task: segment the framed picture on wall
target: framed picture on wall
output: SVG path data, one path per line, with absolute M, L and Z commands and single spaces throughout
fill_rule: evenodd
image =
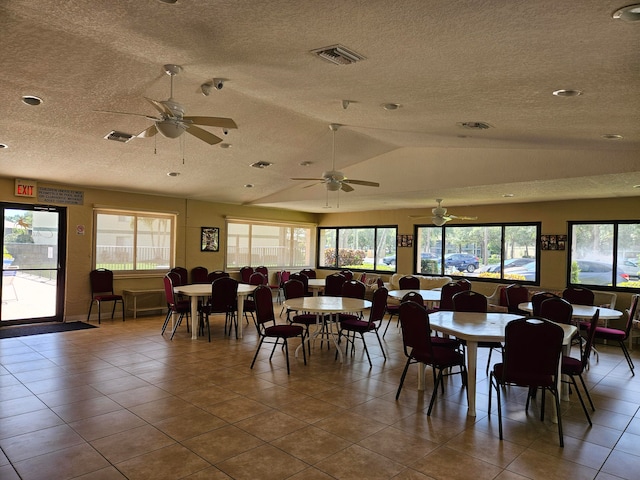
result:
M 201 227 L 201 251 L 218 252 L 219 250 L 219 228 L 215 227 Z

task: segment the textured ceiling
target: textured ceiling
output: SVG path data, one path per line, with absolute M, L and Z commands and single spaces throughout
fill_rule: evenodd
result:
M 320 2 L 280 0 L 240 1 L 180 0 L 171 6 L 156 0 L 119 1 L 93 0 L 10 0 L 0 4 L 1 97 L 0 142 L 9 147 L 0 151 L 0 175 L 92 187 L 170 195 L 218 202 L 263 205 L 322 213 L 326 202 L 342 211 L 430 207 L 442 196 L 447 206 L 562 199 L 640 196 L 640 169 L 640 22 L 628 23 L 612 19 L 612 12 L 626 4 L 625 0 L 455 1 L 324 0 Z M 184 67 L 174 81 L 174 97 L 189 115 L 232 117 L 240 127 L 224 135 L 220 129 L 205 127 L 231 147 L 211 146 L 186 133 L 178 139 L 136 138 L 125 144 L 103 139 L 112 130 L 138 134 L 153 123 L 143 116 L 157 113 L 144 97 L 166 101 L 170 92 L 170 80 L 161 67 L 170 62 Z M 331 122 L 343 125 L 336 133 L 336 167 L 351 178 L 380 182 L 380 188 L 357 186 L 354 192 L 327 195 L 324 186 L 289 179 L 293 177 L 318 177 L 332 166 Z M 366 58 L 353 65 L 337 66 L 315 57 L 310 50 L 341 43 Z M 223 89 L 203 97 L 199 85 L 215 77 L 227 79 Z M 584 95 L 565 99 L 551 94 L 557 89 L 580 89 Z M 487 130 L 465 130 L 458 123 L 472 121 L 490 124 Z M 20 102 L 23 95 L 41 96 L 43 104 L 34 108 Z M 248 166 L 258 160 L 274 163 L 261 170 Z M 393 112 L 381 108 L 387 102 L 402 105 Z M 605 133 L 623 135 L 620 140 L 605 140 Z M 133 115 L 101 113 L 97 110 L 137 113 Z

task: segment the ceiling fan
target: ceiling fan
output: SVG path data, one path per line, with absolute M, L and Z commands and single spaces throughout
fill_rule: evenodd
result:
M 290 178 L 293 180 L 312 181 L 316 181 L 326 186 L 327 191 L 336 191 L 341 190 L 345 192 L 350 192 L 355 189 L 350 185 L 360 185 L 374 187 L 380 187 L 379 183 L 370 181 L 351 179 L 347 178 L 343 173 L 335 169 L 335 133 L 341 125 L 337 124 L 330 124 L 329 127 L 332 132 L 333 141 L 332 162 L 332 170 L 323 172 L 322 178 Z M 309 186 L 317 185 L 318 183 Z
M 223 142 L 221 138 L 195 125 L 199 125 L 217 127 L 225 129 L 233 129 L 237 128 L 236 122 L 229 118 L 202 116 L 184 116 L 184 107 L 173 99 L 173 79 L 182 69 L 180 65 L 167 64 L 163 67 L 166 74 L 171 77 L 170 96 L 168 100 L 158 101 L 144 97 L 159 113 L 158 117 L 132 113 L 107 111 L 102 113 L 111 113 L 142 116 L 155 122 L 136 136 L 144 138 L 151 137 L 158 133 L 168 138 L 177 138 L 186 132 L 211 145 Z
M 431 219 L 433 224 L 437 226 L 441 226 L 450 221 L 454 219 L 461 220 L 477 220 L 477 216 L 458 216 L 450 214 L 447 214 L 447 209 L 441 206 L 442 199 L 436 199 L 438 206 L 432 209 L 432 214 Z M 412 218 L 425 218 L 425 216 L 412 216 Z

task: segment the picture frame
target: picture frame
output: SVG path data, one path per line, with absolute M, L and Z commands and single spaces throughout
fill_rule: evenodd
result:
M 413 235 L 409 234 L 402 234 L 404 235 L 399 235 L 397 239 L 397 246 L 400 247 L 412 247 L 413 245 Z
M 558 234 L 560 235 L 541 235 L 540 242 L 541 250 L 565 250 L 566 247 L 567 235 Z
M 219 252 L 219 227 L 201 227 L 201 251 L 212 252 Z

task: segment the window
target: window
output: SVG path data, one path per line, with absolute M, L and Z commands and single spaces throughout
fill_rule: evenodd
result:
M 587 223 L 569 222 L 569 232 L 570 260 L 568 268 L 568 274 L 569 284 L 590 286 L 618 288 L 639 288 L 640 284 L 638 280 L 640 252 L 640 222 L 591 222 Z
M 226 268 L 230 269 L 239 268 L 246 265 L 272 267 L 295 268 L 310 267 L 312 255 L 312 232 L 313 226 L 306 224 L 291 224 L 262 222 L 245 220 L 227 219 L 227 247 Z
M 452 276 L 465 276 L 479 279 L 498 280 L 538 283 L 539 275 L 537 241 L 539 237 L 540 223 L 534 224 L 514 224 L 455 226 L 447 226 L 439 227 L 431 225 L 425 226 L 416 225 L 415 237 L 414 272 L 420 274 L 436 274 Z
M 319 228 L 318 237 L 318 259 L 317 264 L 319 268 L 343 269 L 390 272 L 396 272 L 396 250 L 397 226 L 372 226 L 370 227 L 343 227 Z
M 173 267 L 174 251 L 174 243 L 175 215 L 144 212 L 105 210 L 95 210 L 95 247 L 94 252 L 95 268 L 106 268 L 114 271 L 127 272 L 140 272 L 165 271 Z

